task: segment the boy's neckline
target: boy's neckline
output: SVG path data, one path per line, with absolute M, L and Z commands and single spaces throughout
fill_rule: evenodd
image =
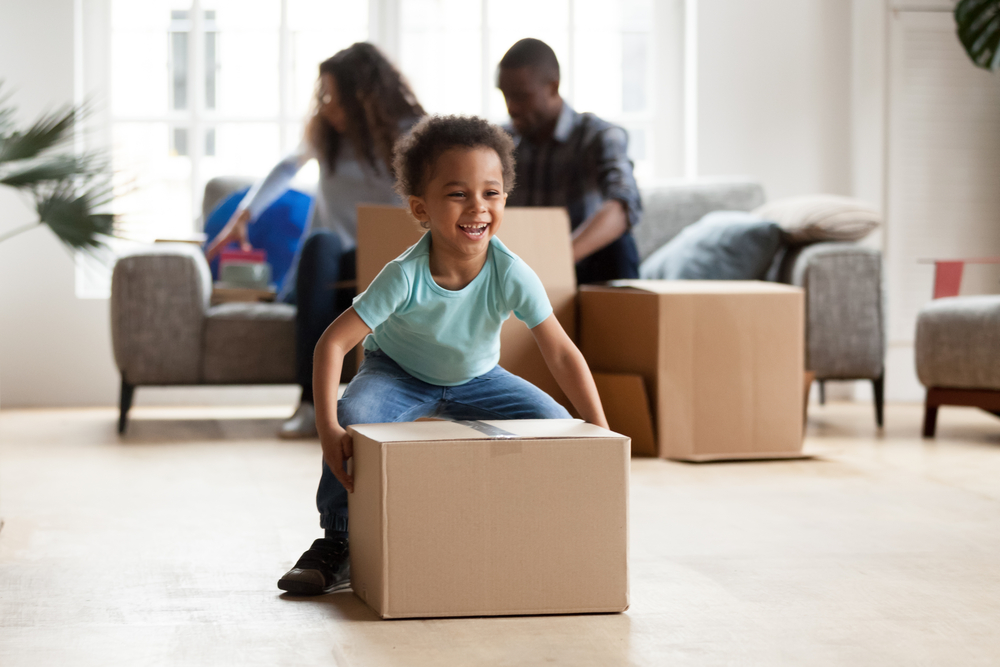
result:
M 430 231 L 426 232 L 428 248 L 428 260 L 425 267 L 426 277 L 431 285 L 438 291 L 447 295 L 458 295 L 469 288 L 483 276 L 493 250 L 493 236 L 490 240 L 482 257 L 482 263 L 475 275 L 461 286 L 453 289 L 439 283 L 431 270 L 431 260 L 433 249 L 433 238 Z

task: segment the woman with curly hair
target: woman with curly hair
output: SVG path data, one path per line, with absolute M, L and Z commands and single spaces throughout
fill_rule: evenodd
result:
M 393 191 L 392 152 L 396 139 L 407 132 L 425 113 L 403 76 L 374 45 L 357 42 L 320 64 L 315 110 L 307 125 L 302 146 L 280 162 L 247 193 L 222 231 L 211 241 L 206 252 L 209 261 L 230 243 L 237 240 L 244 249 L 250 249 L 247 227 L 287 190 L 296 173 L 312 158 L 319 162 L 320 182 L 293 270 L 289 272 L 279 298 L 297 304 L 296 335 L 297 378 L 302 388 L 300 404 L 293 416 L 280 428 L 281 437 L 308 437 L 316 435 L 312 388 L 312 364 L 314 347 L 328 325 L 349 305 L 352 294 L 335 288 L 337 282 L 355 279 L 356 207 L 360 203 L 400 205 L 401 201 Z

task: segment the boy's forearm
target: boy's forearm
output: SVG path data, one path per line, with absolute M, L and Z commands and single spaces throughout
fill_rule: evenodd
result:
M 572 347 L 564 350 L 551 361 L 550 368 L 560 387 L 585 421 L 602 427 L 608 428 L 602 405 L 591 373 L 582 355 L 576 347 Z
M 343 430 L 338 422 L 337 409 L 337 398 L 344 356 L 352 351 L 364 338 L 371 331 L 351 306 L 325 330 L 314 351 L 313 387 L 317 426 L 321 434 L 335 434 Z
M 329 328 L 321 338 L 314 352 L 313 389 L 316 413 L 317 427 L 321 432 L 341 429 L 337 417 L 337 396 L 343 363 L 343 358 L 345 353 L 332 337 Z

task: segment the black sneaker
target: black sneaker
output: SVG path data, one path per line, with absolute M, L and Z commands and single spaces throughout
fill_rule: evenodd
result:
M 350 587 L 350 570 L 348 540 L 339 538 L 335 539 L 321 538 L 314 541 L 310 549 L 305 552 L 296 563 L 278 582 L 278 588 L 294 595 L 321 595 Z

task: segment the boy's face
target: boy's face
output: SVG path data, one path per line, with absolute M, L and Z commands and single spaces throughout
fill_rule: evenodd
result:
M 410 196 L 409 203 L 411 212 L 417 220 L 429 225 L 435 247 L 465 256 L 472 256 L 486 252 L 490 240 L 502 223 L 504 207 L 507 196 L 503 188 L 503 174 L 501 161 L 496 152 L 488 147 L 473 148 L 454 148 L 446 151 L 437 159 L 422 197 Z

